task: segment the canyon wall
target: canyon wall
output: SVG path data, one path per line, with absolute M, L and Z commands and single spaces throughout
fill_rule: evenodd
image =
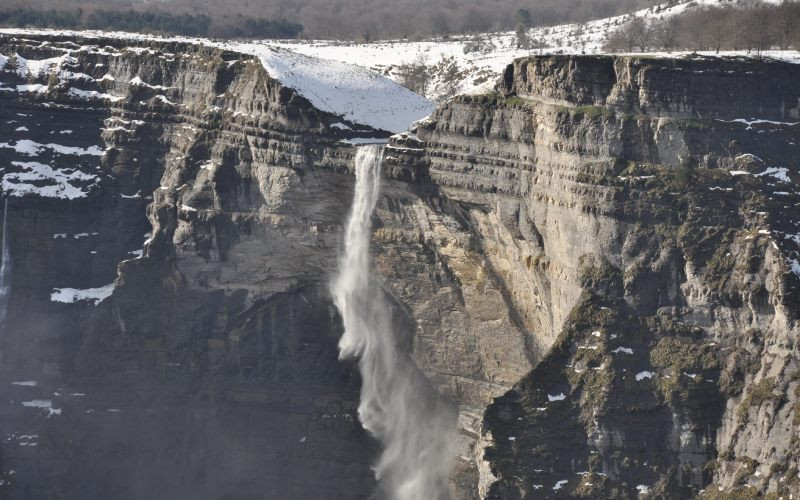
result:
M 410 198 L 411 210 L 387 207 L 375 236 L 380 248 L 411 260 L 385 259 L 389 284 L 417 316 L 416 359 L 446 393 L 461 402 L 464 417 L 484 414 L 481 421 L 464 426 L 464 434 L 477 443 L 461 464 L 478 469 L 478 492 L 491 498 L 691 496 L 703 491 L 706 496 L 797 491 L 797 378 L 798 255 L 797 162 L 800 134 L 800 67 L 786 63 L 740 59 L 551 56 L 516 60 L 492 93 L 459 97 L 441 108 L 411 134 L 395 139 L 387 152 L 387 172 L 417 188 L 424 199 Z M 425 254 L 442 276 L 430 280 L 430 291 L 417 284 L 408 294 L 407 270 Z M 468 318 L 459 324 L 454 303 L 441 300 L 455 290 Z M 410 225 L 418 228 L 415 236 L 388 229 Z
M 4 63 L 2 101 L 4 192 L 11 195 L 7 215 L 12 261 L 8 316 L 1 343 L 4 402 L 2 459 L 4 498 L 156 498 L 367 497 L 374 487 L 370 466 L 377 450 L 355 419 L 359 382 L 354 367 L 338 362 L 336 345 L 341 329 L 326 287 L 336 261 L 341 228 L 350 200 L 352 146 L 340 141 L 357 134 L 337 117 L 314 110 L 308 101 L 269 77 L 255 58 L 198 45 L 159 43 L 138 45 L 114 39 L 81 40 L 5 38 L 0 53 L 19 56 Z
M 452 486 L 454 498 L 691 496 L 798 491 L 796 426 L 798 277 L 797 159 L 800 155 L 800 65 L 744 59 L 544 56 L 513 61 L 493 92 L 456 97 L 408 133 L 393 136 L 384 153 L 384 183 L 373 224 L 372 250 L 402 342 L 435 389 L 460 408 Z M 7 35 L 0 40 L 3 68 L 0 73 L 0 151 L 11 257 L 11 288 L 0 347 L 1 408 L 0 487 L 8 498 L 368 498 L 375 487 L 371 469 L 378 447 L 361 429 L 355 412 L 360 382 L 353 365 L 336 360 L 341 324 L 328 291 L 352 194 L 354 141 L 389 135 L 317 110 L 296 92 L 270 77 L 252 56 L 186 43 Z

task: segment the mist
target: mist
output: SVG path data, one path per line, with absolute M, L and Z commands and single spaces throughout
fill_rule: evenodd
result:
M 455 424 L 455 413 L 435 395 L 406 352 L 400 351 L 389 306 L 379 285 L 370 273 L 370 254 L 371 218 L 380 194 L 380 167 L 382 159 L 382 147 L 366 146 L 358 149 L 355 160 L 356 185 L 351 211 L 345 230 L 344 253 L 341 259 L 339 271 L 332 284 L 332 295 L 343 320 L 345 331 L 339 343 L 341 359 L 357 358 L 362 380 L 361 396 L 358 414 L 363 427 L 384 446 L 375 471 L 380 487 L 389 498 L 400 500 L 449 498 L 447 483 L 451 460 L 448 443 Z

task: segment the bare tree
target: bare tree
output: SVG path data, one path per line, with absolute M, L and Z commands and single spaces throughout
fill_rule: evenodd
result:
M 517 48 L 522 49 L 528 49 L 530 46 L 530 40 L 527 32 L 527 28 L 521 23 L 516 26 L 516 42 Z
M 646 21 L 642 18 L 635 15 L 629 20 L 613 33 L 608 38 L 605 46 L 606 50 L 632 52 L 637 49 L 642 52 L 646 51 L 648 46 L 649 30 Z
M 654 46 L 664 50 L 670 51 L 676 48 L 677 44 L 677 26 L 675 20 L 670 18 L 657 20 L 652 23 L 649 29 Z
M 431 77 L 426 57 L 421 54 L 412 62 L 407 64 L 401 65 L 398 69 L 397 73 L 401 84 L 411 90 L 421 95 L 425 96 L 429 89 L 428 89 Z

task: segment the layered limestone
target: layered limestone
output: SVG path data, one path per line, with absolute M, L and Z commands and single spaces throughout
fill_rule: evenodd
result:
M 408 133 L 394 136 L 385 151 L 383 191 L 373 219 L 372 252 L 402 344 L 435 388 L 460 408 L 451 488 L 455 498 L 690 496 L 797 492 L 797 327 L 800 230 L 796 213 L 800 126 L 798 120 L 800 66 L 740 59 L 544 56 L 513 61 L 493 93 L 454 98 Z M 0 77 L 0 155 L 13 266 L 0 369 L 4 439 L 0 447 L 0 487 L 7 498 L 367 498 L 375 489 L 371 468 L 379 452 L 356 420 L 359 380 L 352 364 L 338 362 L 336 343 L 343 329 L 328 291 L 352 194 L 353 139 L 387 135 L 315 109 L 306 99 L 271 77 L 254 57 L 183 43 L 7 37 L 0 40 L 4 64 Z
M 359 381 L 352 366 L 338 362 L 336 344 L 342 329 L 328 294 L 328 279 L 336 262 L 340 233 L 351 195 L 352 146 L 343 142 L 364 133 L 371 137 L 385 135 L 316 109 L 304 98 L 270 77 L 256 58 L 198 45 L 101 40 L 22 39 L 5 37 L 0 52 L 5 55 L 0 98 L 4 195 L 9 196 L 7 223 L 13 260 L 8 315 L 2 338 L 2 379 L 4 440 L 1 453 L 3 498 L 145 498 L 366 497 L 374 487 L 371 465 L 376 449 L 355 418 Z
M 468 322 L 459 326 L 467 335 L 428 333 L 420 322 L 414 347 L 418 361 L 464 408 L 463 436 L 474 439 L 476 426 L 468 417 L 485 411 L 479 438 L 462 464 L 480 477 L 478 491 L 490 498 L 570 496 L 635 498 L 640 494 L 682 498 L 704 492 L 709 496 L 797 491 L 795 409 L 797 377 L 798 253 L 797 181 L 799 68 L 789 64 L 732 59 L 678 59 L 553 56 L 519 60 L 509 67 L 494 93 L 460 97 L 439 109 L 412 134 L 394 140 L 387 154 L 387 173 L 415 185 L 427 202 L 415 202 L 414 216 L 393 209 L 386 226 L 412 220 L 418 235 L 403 237 L 421 247 L 398 255 L 426 255 L 450 277 L 440 288 L 460 291 L 470 318 L 487 313 L 476 304 L 488 304 L 498 321 L 483 333 Z M 476 337 L 480 346 L 469 359 L 481 361 L 481 371 L 446 360 L 462 357 L 449 345 Z M 410 265 L 394 257 L 389 282 L 402 291 L 407 285 L 399 277 Z M 436 292 L 402 300 L 447 311 Z M 463 377 L 494 383 L 481 393 L 463 391 Z M 384 249 L 389 229 L 375 232 Z M 512 383 L 529 365 L 536 368 Z

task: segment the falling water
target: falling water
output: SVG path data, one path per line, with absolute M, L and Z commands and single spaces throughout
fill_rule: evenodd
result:
M 407 353 L 399 348 L 396 333 L 392 327 L 390 308 L 379 285 L 372 279 L 370 272 L 369 246 L 371 231 L 371 217 L 379 195 L 382 147 L 366 146 L 358 149 L 355 162 L 356 182 L 352 210 L 345 230 L 344 253 L 341 259 L 339 272 L 331 286 L 334 301 L 342 316 L 345 330 L 339 344 L 340 358 L 357 358 L 362 379 L 361 397 L 358 412 L 363 427 L 383 444 L 383 452 L 374 471 L 385 496 L 397 500 L 438 500 L 448 498 L 448 478 L 450 467 L 449 439 L 455 416 L 451 408 L 439 400 Z
M 10 264 L 11 266 L 10 255 L 7 224 L 8 212 L 8 198 L 6 196 L 4 206 L 2 232 L 2 251 L 0 257 L 2 261 L 0 264 L 0 328 L 5 326 L 7 299 L 10 286 Z

